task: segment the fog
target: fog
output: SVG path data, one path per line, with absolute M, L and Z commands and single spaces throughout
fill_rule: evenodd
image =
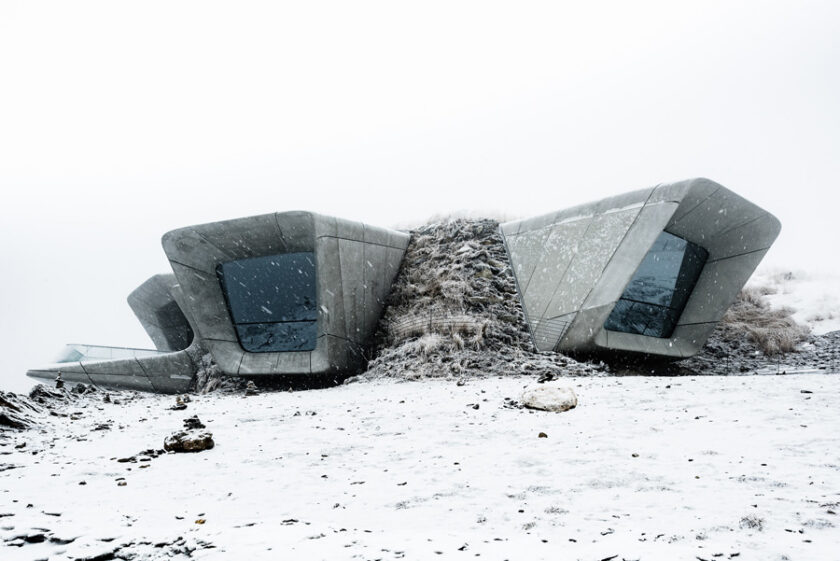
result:
M 0 389 L 27 389 L 26 368 L 46 364 L 67 342 L 152 347 L 124 298 L 150 275 L 170 270 L 159 243 L 163 232 L 186 225 L 282 210 L 311 210 L 386 226 L 402 226 L 456 211 L 507 217 L 533 215 L 664 182 L 703 175 L 717 181 L 779 216 L 784 230 L 764 263 L 774 267 L 837 271 L 838 177 L 840 173 L 840 4 L 833 2 L 706 2 L 513 2 L 333 3 L 311 2 L 3 2 L 0 6 L 0 228 L 2 251 L 0 290 Z

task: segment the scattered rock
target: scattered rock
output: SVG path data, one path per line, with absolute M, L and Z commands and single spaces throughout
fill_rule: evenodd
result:
M 38 384 L 30 391 L 29 398 L 33 401 L 40 404 L 51 404 L 55 402 L 66 402 L 70 400 L 72 396 L 67 392 L 62 389 L 61 390 L 48 387 L 42 384 Z
M 36 425 L 35 417 L 44 413 L 43 409 L 37 405 L 32 400 L 14 393 L 0 391 L 0 432 L 4 429 L 24 430 L 32 427 Z
M 256 385 L 252 380 L 248 380 L 245 389 L 245 396 L 254 396 L 259 394 L 259 391 Z
M 165 451 L 180 452 L 197 452 L 212 449 L 215 445 L 212 434 L 208 432 L 202 432 L 196 433 L 185 431 L 178 431 L 165 439 L 164 444 Z
M 570 387 L 561 385 L 557 383 L 547 382 L 540 384 L 536 384 L 528 388 L 522 393 L 521 401 L 524 406 L 529 408 L 555 412 L 562 412 L 576 407 L 579 402 L 575 393 Z
M 81 383 L 77 383 L 72 389 L 73 392 L 78 394 L 83 395 L 90 393 L 94 393 L 97 391 L 94 386 Z
M 180 410 L 184 410 L 188 407 L 181 396 L 177 396 L 176 398 L 176 402 L 174 406 L 170 407 L 170 410 L 178 411 Z
M 204 424 L 200 421 L 197 415 L 188 418 L 184 420 L 184 426 L 187 430 L 200 429 L 206 428 Z

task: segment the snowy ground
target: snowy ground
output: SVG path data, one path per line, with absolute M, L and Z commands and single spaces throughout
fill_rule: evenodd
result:
M 532 378 L 470 380 L 463 387 L 450 380 L 360 383 L 323 390 L 244 397 L 220 394 L 194 397 L 186 411 L 170 411 L 171 397 L 143 395 L 118 404 L 103 403 L 98 393 L 67 408 L 72 417 L 46 417 L 43 430 L 6 434 L 0 445 L 0 560 L 188 557 L 199 559 L 663 559 L 840 560 L 840 415 L 840 375 L 775 376 L 672 378 L 642 377 L 567 379 L 579 394 L 580 407 L 565 413 L 536 412 L 510 406 Z M 197 414 L 215 435 L 215 449 L 194 454 L 166 454 L 143 462 L 142 450 L 162 447 L 164 437 L 181 427 L 183 418 Z M 117 462 L 133 455 L 138 462 Z M 111 429 L 93 430 L 106 422 Z
M 814 335 L 821 335 L 833 331 L 840 330 L 840 275 L 828 273 L 809 273 L 802 271 L 792 271 L 772 268 L 758 270 L 749 281 L 748 286 L 761 288 L 773 308 L 787 307 L 796 311 L 793 315 L 797 322 L 810 326 Z

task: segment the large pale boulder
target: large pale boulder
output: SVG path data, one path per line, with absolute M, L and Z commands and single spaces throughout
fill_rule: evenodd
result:
M 555 382 L 549 382 L 545 383 L 537 383 L 525 389 L 521 398 L 521 403 L 525 406 L 531 408 L 554 412 L 562 412 L 576 407 L 578 402 L 577 396 L 572 388 Z

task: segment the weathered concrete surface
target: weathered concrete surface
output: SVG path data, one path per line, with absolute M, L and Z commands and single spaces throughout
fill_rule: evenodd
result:
M 196 333 L 223 372 L 230 375 L 295 374 L 351 372 L 365 363 L 361 350 L 373 333 L 408 242 L 407 234 L 308 212 L 296 211 L 270 214 L 189 227 L 169 232 L 163 236 L 163 246 L 182 291 L 191 297 L 184 300 L 185 314 L 193 320 Z M 241 348 L 216 272 L 217 265 L 230 261 L 293 252 L 314 252 L 316 261 L 316 293 L 318 308 L 316 349 L 309 351 L 251 353 Z
M 177 351 L 185 349 L 189 346 L 193 338 L 193 330 L 173 294 L 173 290 L 178 286 L 174 274 L 159 274 L 150 278 L 129 294 L 127 302 L 145 330 L 152 340 L 157 350 L 168 351 Z
M 520 296 L 534 342 L 540 350 L 574 352 L 624 351 L 680 358 L 691 356 L 699 350 L 779 233 L 780 225 L 775 217 L 717 183 L 702 178 L 661 185 L 534 218 L 509 222 L 500 226 L 516 278 Z M 701 246 L 709 252 L 709 257 L 671 337 L 666 339 L 605 330 L 604 323 L 651 246 L 663 230 Z

